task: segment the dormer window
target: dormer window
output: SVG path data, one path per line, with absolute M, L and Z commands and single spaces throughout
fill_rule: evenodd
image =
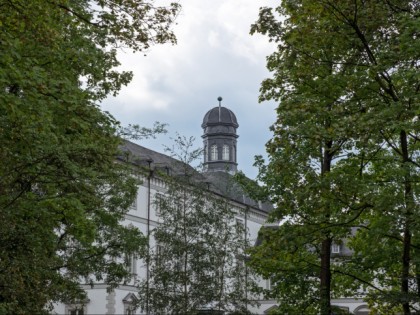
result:
M 217 145 L 212 145 L 211 148 L 211 160 L 213 161 L 218 160 L 218 152 Z
M 229 146 L 227 145 L 223 145 L 222 158 L 223 160 L 228 161 L 229 159 Z

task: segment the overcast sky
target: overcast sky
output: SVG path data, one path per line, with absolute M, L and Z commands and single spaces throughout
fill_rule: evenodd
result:
M 257 171 L 252 165 L 255 155 L 265 154 L 265 144 L 271 136 L 269 126 L 275 122 L 275 103 L 258 103 L 259 88 L 262 80 L 270 75 L 266 69 L 265 57 L 274 51 L 274 46 L 268 42 L 267 38 L 259 35 L 249 35 L 250 26 L 257 18 L 260 6 L 274 6 L 277 2 L 273 0 L 181 0 L 182 11 L 174 28 L 178 41 L 177 45 L 154 46 L 147 54 L 123 52 L 119 54 L 123 69 L 134 71 L 134 78 L 130 85 L 124 88 L 117 97 L 107 99 L 103 104 L 103 109 L 108 111 L 124 124 L 139 124 L 143 126 L 152 126 L 154 121 L 168 124 L 168 134 L 159 136 L 154 140 L 146 140 L 137 143 L 159 152 L 164 152 L 164 145 L 169 145 L 176 132 L 182 135 L 195 137 L 197 147 L 202 145 L 202 119 L 207 111 L 218 105 L 217 96 L 223 96 L 222 105 L 232 110 L 238 118 L 238 168 L 251 178 L 255 178 Z

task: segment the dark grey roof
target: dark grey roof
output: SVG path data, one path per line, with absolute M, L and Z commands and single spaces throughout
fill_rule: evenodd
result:
M 120 148 L 122 152 L 119 158 L 124 161 L 128 161 L 145 169 L 148 169 L 149 163 L 152 170 L 168 171 L 167 173 L 174 176 L 187 174 L 192 175 L 195 181 L 208 184 L 208 188 L 216 193 L 236 201 L 261 210 L 267 213 L 271 211 L 273 205 L 266 203 L 258 202 L 248 197 L 232 175 L 226 172 L 220 171 L 216 171 L 204 173 L 199 173 L 192 167 L 172 157 L 149 149 L 126 140 Z
M 222 171 L 214 171 L 201 174 L 206 178 L 206 181 L 212 185 L 216 192 L 218 192 L 234 200 L 239 202 L 259 209 L 267 213 L 271 211 L 273 208 L 271 204 L 264 202 L 260 202 L 252 199 L 246 194 L 241 186 L 235 181 L 234 177 L 230 173 Z
M 196 173 L 194 168 L 172 157 L 149 149 L 129 141 L 124 141 L 123 145 L 119 146 L 122 153 L 119 158 L 125 161 L 128 161 L 136 165 L 146 168 L 148 168 L 150 163 L 151 169 L 163 170 L 167 170 L 168 174 L 175 174 Z M 189 172 L 185 172 L 186 169 Z
M 227 125 L 231 125 L 235 127 L 236 128 L 239 126 L 235 115 L 232 111 L 224 107 L 214 107 L 214 108 L 210 110 L 205 114 L 202 125 L 202 128 L 205 128 L 207 126 L 223 124 Z

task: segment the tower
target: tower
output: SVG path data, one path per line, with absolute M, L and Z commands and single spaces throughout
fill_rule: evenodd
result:
M 218 96 L 219 105 L 218 107 L 214 107 L 205 114 L 202 125 L 203 130 L 204 156 L 204 167 L 207 172 L 218 171 L 226 171 L 230 173 L 235 173 L 237 170 L 237 137 L 236 130 L 239 126 L 236 117 L 232 111 L 221 105 L 222 98 Z

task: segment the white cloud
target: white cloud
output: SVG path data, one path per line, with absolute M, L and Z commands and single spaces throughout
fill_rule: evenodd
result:
M 219 37 L 219 33 L 216 32 L 212 30 L 209 32 L 208 39 L 209 45 L 213 48 L 219 48 L 221 46 Z

